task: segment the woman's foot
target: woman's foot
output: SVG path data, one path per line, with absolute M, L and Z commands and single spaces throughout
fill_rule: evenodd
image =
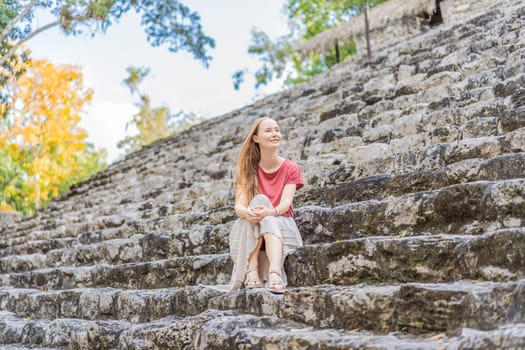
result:
M 275 270 L 270 270 L 268 273 L 268 286 L 267 290 L 273 293 L 279 294 L 283 294 L 284 293 L 286 289 L 282 280 L 280 272 Z
M 245 288 L 249 289 L 258 288 L 262 287 L 263 285 L 259 277 L 258 272 L 256 267 L 252 267 L 247 270 L 247 271 L 245 275 L 245 279 L 244 284 Z

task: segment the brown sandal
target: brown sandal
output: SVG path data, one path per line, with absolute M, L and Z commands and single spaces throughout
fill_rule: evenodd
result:
M 248 274 L 251 272 L 258 272 L 256 267 L 252 267 L 248 269 L 245 275 L 245 279 L 244 284 L 245 288 L 248 289 L 259 288 L 263 286 L 263 285 L 259 277 L 255 278 L 248 279 Z
M 273 293 L 279 294 L 283 294 L 286 290 L 286 289 L 282 280 L 280 272 L 275 270 L 270 270 L 268 273 L 268 285 L 267 290 Z M 272 273 L 277 275 L 279 277 L 277 278 L 271 279 L 270 276 Z

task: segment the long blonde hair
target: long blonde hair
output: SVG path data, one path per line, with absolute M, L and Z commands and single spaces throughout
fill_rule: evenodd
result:
M 253 140 L 253 136 L 257 134 L 260 124 L 265 120 L 274 120 L 268 117 L 263 117 L 257 119 L 253 124 L 251 129 L 242 146 L 238 159 L 237 166 L 236 185 L 243 195 L 247 205 L 258 192 L 257 175 L 258 169 L 258 165 L 260 161 L 261 155 L 259 144 Z

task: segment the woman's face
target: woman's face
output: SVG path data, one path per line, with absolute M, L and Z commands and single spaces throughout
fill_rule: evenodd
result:
M 281 144 L 281 135 L 279 126 L 275 120 L 271 119 L 264 119 L 259 125 L 257 132 L 253 137 L 254 142 L 258 143 L 261 148 L 278 148 Z

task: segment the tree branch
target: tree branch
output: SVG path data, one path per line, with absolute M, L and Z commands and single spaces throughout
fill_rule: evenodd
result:
M 14 53 L 19 47 L 32 38 L 37 35 L 44 31 L 53 27 L 60 24 L 60 20 L 58 20 L 54 22 L 51 22 L 39 28 L 24 38 L 18 41 L 15 45 L 11 47 L 7 53 L 1 57 L 0 58 L 0 66 L 4 64 Z
M 30 12 L 32 8 L 36 3 L 37 0 L 31 0 L 31 1 L 24 9 L 21 13 L 10 21 L 6 26 L 0 35 L 0 41 L 3 41 L 11 31 L 18 22 Z

